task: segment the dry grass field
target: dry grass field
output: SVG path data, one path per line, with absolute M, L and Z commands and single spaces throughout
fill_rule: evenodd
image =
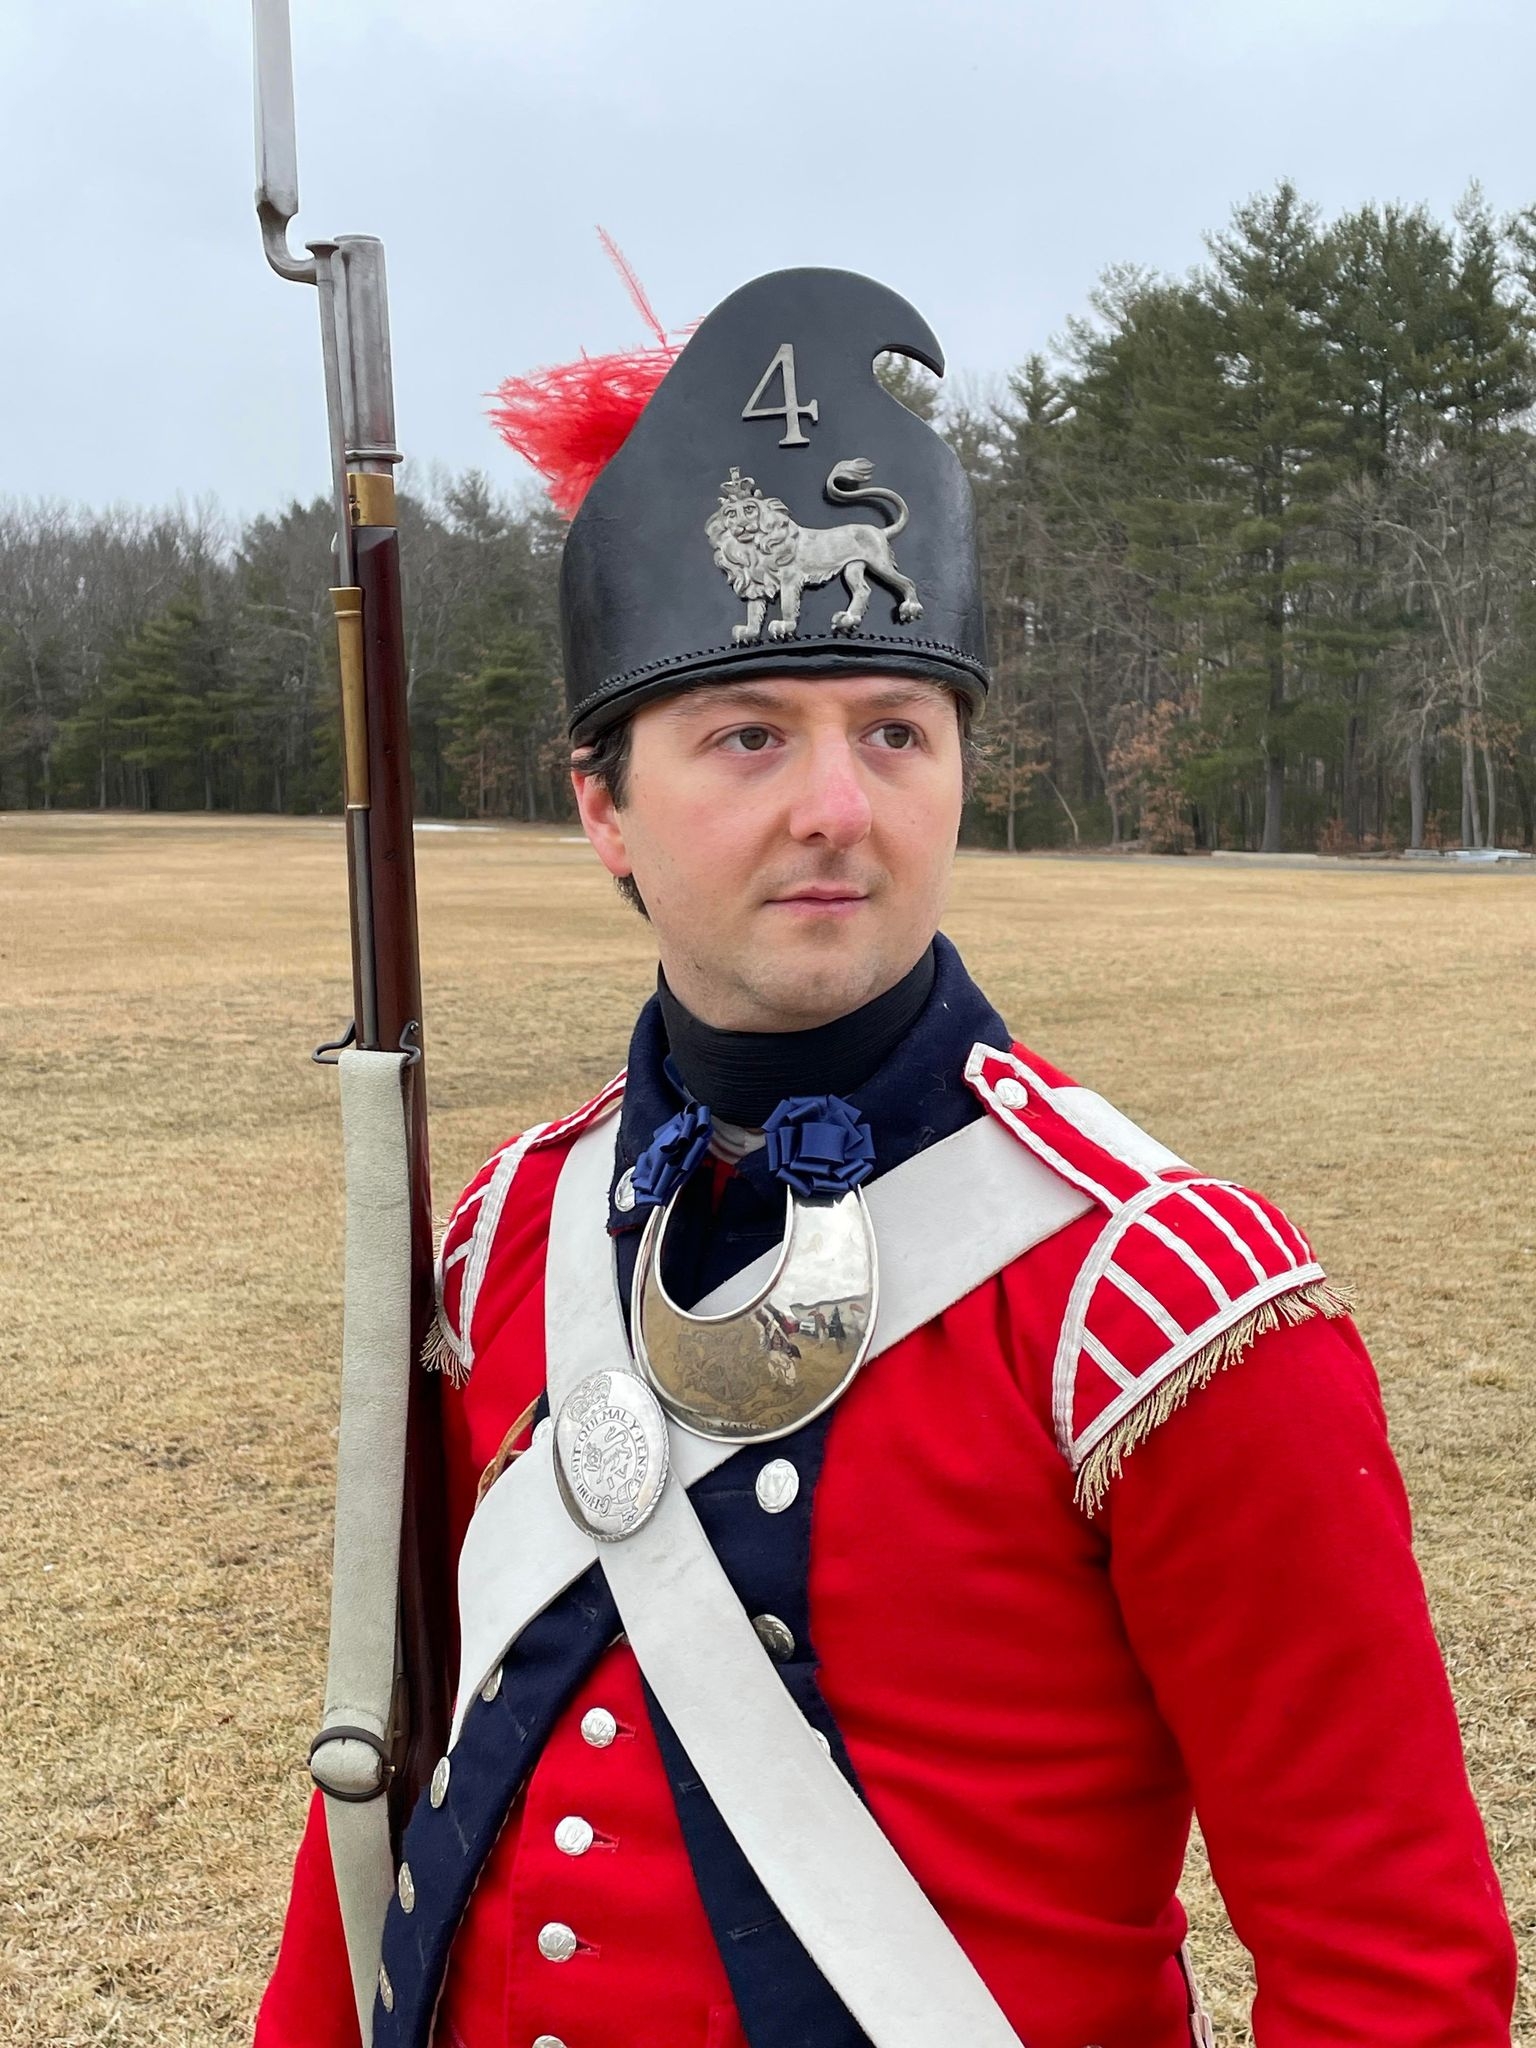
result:
M 36 2048 L 216 2048 L 244 2041 L 276 1939 L 322 1685 L 340 1278 L 336 1080 L 306 1057 L 349 1013 L 341 832 L 332 821 L 0 817 L 0 1362 L 3 1366 L 0 1617 L 0 2041 Z M 1470 1764 L 1527 1955 L 1536 1929 L 1536 1678 L 1532 1671 L 1536 1270 L 1536 882 L 1511 873 L 970 857 L 962 859 L 948 928 L 1017 1031 L 1203 1165 L 1257 1182 L 1291 1209 L 1356 1293 L 1417 1507 L 1420 1548 L 1466 1731 Z M 524 1121 L 578 1101 L 622 1062 L 629 1019 L 651 980 L 648 938 L 581 847 L 552 832 L 424 831 L 419 846 L 436 1187 L 442 1208 L 486 1151 Z M 1190 1875 L 1199 1953 L 1225 2048 L 1246 2039 L 1243 1963 L 1197 1870 Z M 1536 2048 L 1536 2006 L 1527 1990 L 1524 2042 Z

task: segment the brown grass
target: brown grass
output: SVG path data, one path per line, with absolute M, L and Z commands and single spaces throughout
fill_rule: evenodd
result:
M 197 2048 L 243 2042 L 276 1939 L 322 1682 L 338 1307 L 340 1198 L 334 1080 L 306 1056 L 348 1013 L 341 833 L 332 822 L 0 818 L 0 1055 L 6 1112 L 0 1137 L 0 1357 L 5 1365 L 0 1656 L 0 2041 Z M 1358 1295 L 1417 1507 L 1420 1547 L 1496 1855 L 1525 1942 L 1536 1914 L 1531 1448 L 1533 1400 L 1532 1029 L 1536 992 L 1532 886 L 1511 874 L 963 858 L 948 928 L 1017 1031 L 1202 1164 L 1255 1181 L 1295 1212 Z M 437 1187 L 443 1204 L 494 1142 L 528 1119 L 573 1104 L 617 1067 L 652 968 L 646 929 L 617 903 L 585 850 L 552 832 L 424 832 L 420 852 Z M 1196 1873 L 1197 1947 L 1226 2044 L 1245 2039 L 1242 1961 Z

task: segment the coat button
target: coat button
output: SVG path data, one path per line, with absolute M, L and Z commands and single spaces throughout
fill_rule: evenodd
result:
M 565 1816 L 557 1825 L 554 1831 L 555 1846 L 563 1853 L 572 1857 L 582 1856 L 591 1848 L 596 1833 L 588 1821 L 578 1816 Z
M 1012 1076 L 1007 1076 L 997 1082 L 995 1090 L 996 1097 L 999 1103 L 1008 1109 L 1020 1109 L 1028 1104 L 1029 1092 L 1024 1083 Z
M 408 1862 L 402 1862 L 397 1876 L 397 1894 L 401 1908 L 407 1915 L 414 1911 L 416 1900 L 416 1893 L 413 1876 Z
M 597 1707 L 587 1711 L 583 1716 L 580 1725 L 580 1732 L 585 1742 L 595 1748 L 602 1749 L 611 1745 L 617 1737 L 618 1725 L 612 1713 L 605 1708 Z
M 627 1214 L 634 1209 L 636 1200 L 633 1169 L 627 1169 L 620 1177 L 615 1187 L 613 1199 L 615 1208 L 621 1213 Z
M 378 1974 L 378 1995 L 385 2011 L 392 2012 L 394 2008 L 395 1998 L 393 1986 L 386 1968 L 381 1964 Z
M 796 1467 L 789 1459 L 776 1458 L 764 1465 L 759 1472 L 755 1485 L 756 1498 L 763 1511 L 772 1514 L 783 1512 L 795 1501 L 799 1490 L 799 1477 Z
M 532 2042 L 532 2048 L 566 2048 L 566 2044 L 558 2037 L 548 2034 L 541 2034 Z
M 451 1773 L 450 1759 L 445 1755 L 436 1766 L 430 1783 L 429 1796 L 431 1808 L 440 1809 L 446 1797 Z
M 752 1624 L 761 1642 L 775 1660 L 781 1662 L 787 1661 L 794 1654 L 795 1640 L 791 1631 L 783 1621 L 774 1615 L 764 1613 L 754 1617 Z
M 544 1924 L 537 1935 L 537 1946 L 542 1957 L 552 1962 L 561 1963 L 571 1959 L 576 1952 L 579 1944 L 574 1930 L 565 1923 L 552 1922 Z
M 503 1665 L 499 1663 L 482 1686 L 480 1694 L 482 1701 L 488 1704 L 493 1702 L 499 1694 L 503 1679 Z

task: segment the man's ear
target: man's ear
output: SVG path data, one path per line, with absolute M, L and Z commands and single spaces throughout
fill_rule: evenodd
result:
M 586 836 L 609 873 L 616 878 L 628 878 L 632 873 L 632 865 L 627 854 L 620 814 L 605 780 L 573 769 L 571 780 L 580 819 Z

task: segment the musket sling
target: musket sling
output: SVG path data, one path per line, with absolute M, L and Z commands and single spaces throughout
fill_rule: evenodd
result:
M 387 1748 L 396 1671 L 399 1555 L 411 1349 L 410 1170 L 403 1078 L 407 1055 L 349 1049 L 340 1056 L 346 1219 L 343 1353 L 330 1643 L 323 1725 L 311 1755 L 311 1769 L 325 1796 L 327 1828 L 363 2047 L 371 2048 L 374 1999 L 383 1925 L 394 1883 L 387 1797 Z

